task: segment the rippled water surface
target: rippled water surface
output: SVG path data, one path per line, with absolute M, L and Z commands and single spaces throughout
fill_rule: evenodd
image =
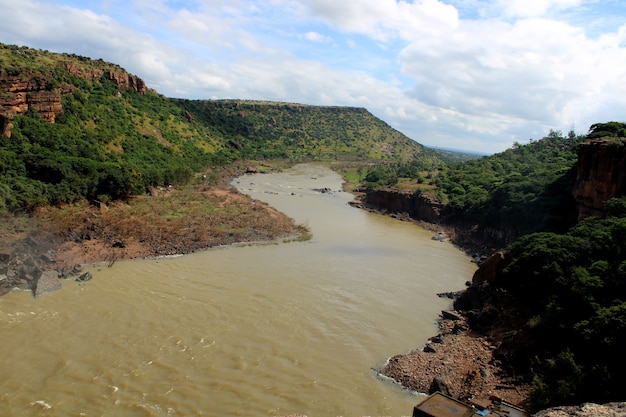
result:
M 269 204 L 310 227 L 314 237 L 310 241 L 221 248 L 175 258 L 119 262 L 110 268 L 100 264 L 89 267 L 95 278 L 84 285 L 64 280 L 63 289 L 34 300 L 29 292 L 14 292 L 0 298 L 0 385 L 0 416 L 271 416 L 298 413 L 311 417 L 410 415 L 417 397 L 378 377 L 372 368 L 382 364 L 387 357 L 415 348 L 436 332 L 435 320 L 448 301 L 437 298 L 435 293 L 460 289 L 475 269 L 466 256 L 449 244 L 431 240 L 432 233 L 410 224 L 349 207 L 350 195 L 341 191 L 341 177 L 319 165 L 301 165 L 281 173 L 239 177 L 234 184 L 244 193 Z M 333 192 L 314 191 L 327 187 Z

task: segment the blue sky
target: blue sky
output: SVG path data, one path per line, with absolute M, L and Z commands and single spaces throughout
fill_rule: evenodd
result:
M 130 0 L 0 0 L 0 42 L 54 51 L 72 53 L 113 62 L 144 79 L 150 87 L 167 96 L 202 99 L 231 98 L 285 101 L 318 105 L 340 105 L 364 107 L 395 128 L 424 145 L 493 153 L 545 136 L 550 129 L 586 133 L 591 123 L 626 120 L 626 0 Z

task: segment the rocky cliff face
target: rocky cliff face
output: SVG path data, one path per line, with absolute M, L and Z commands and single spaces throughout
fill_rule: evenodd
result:
M 390 213 L 405 214 L 416 220 L 420 220 L 431 223 L 438 223 L 441 215 L 442 205 L 438 202 L 432 200 L 424 196 L 391 189 L 381 189 L 367 192 L 364 204 L 369 208 L 384 211 Z
M 16 114 L 22 114 L 31 109 L 35 111 L 45 120 L 51 123 L 55 122 L 57 116 L 63 112 L 61 100 L 62 95 L 70 93 L 76 88 L 70 84 L 65 83 L 58 87 L 53 87 L 53 75 L 45 76 L 28 74 L 12 75 L 7 75 L 0 72 L 0 129 L 5 136 L 10 138 L 12 125 L 11 121 Z M 105 76 L 116 84 L 120 89 L 137 91 L 143 95 L 149 90 L 144 81 L 138 77 L 129 74 L 125 72 L 117 72 L 94 68 L 82 67 L 74 63 L 64 63 L 62 69 L 73 75 L 88 79 L 100 78 Z
M 29 78 L 17 76 L 0 76 L 0 127 L 3 127 L 3 132 L 6 136 L 10 136 L 10 130 L 12 126 L 10 122 L 15 114 L 22 114 L 31 109 L 35 110 L 43 118 L 52 123 L 55 121 L 56 116 L 62 112 L 61 97 L 61 91 L 49 91 L 47 88 L 47 81 L 38 77 L 36 78 Z
M 604 202 L 614 197 L 620 197 L 626 195 L 626 139 L 607 138 L 589 141 L 581 145 L 578 151 L 577 179 L 573 191 L 578 207 L 578 221 L 587 217 L 601 214 L 604 209 Z
M 144 81 L 140 78 L 122 71 L 116 72 L 109 70 L 105 70 L 97 68 L 82 67 L 74 63 L 68 63 L 64 63 L 64 67 L 70 74 L 88 79 L 99 79 L 104 76 L 115 83 L 121 89 L 138 91 L 141 94 L 145 94 L 149 91 Z

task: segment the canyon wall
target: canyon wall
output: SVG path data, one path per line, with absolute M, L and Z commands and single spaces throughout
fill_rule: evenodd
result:
M 478 253 L 490 253 L 491 249 L 505 246 L 520 236 L 514 224 L 502 224 L 489 227 L 482 225 L 464 223 L 461 218 L 455 217 L 440 203 L 421 195 L 390 188 L 367 192 L 362 202 L 364 206 L 385 213 L 409 216 L 413 219 L 448 227 L 448 232 L 455 242 L 464 247 L 477 248 Z M 626 196 L 626 138 L 603 138 L 587 141 L 578 147 L 577 177 L 573 185 L 572 194 L 575 201 L 571 207 L 574 220 L 580 221 L 590 216 L 603 215 L 605 202 L 611 198 Z
M 440 222 L 442 204 L 426 197 L 418 194 L 391 189 L 380 189 L 378 190 L 368 191 L 363 202 L 366 207 L 373 209 L 390 213 L 405 214 L 414 219 L 436 224 Z
M 30 78 L 17 76 L 0 75 L 0 126 L 5 136 L 10 137 L 10 131 L 12 126 L 11 120 L 15 114 L 22 114 L 31 109 L 35 110 L 41 117 L 49 122 L 54 123 L 56 116 L 62 112 L 61 97 L 61 90 L 55 91 L 49 91 L 47 87 L 47 80 L 37 77 Z
M 578 153 L 577 177 L 573 192 L 577 204 L 579 221 L 587 217 L 603 214 L 604 208 L 604 202 L 614 197 L 620 197 L 626 195 L 626 139 L 620 138 L 606 138 L 589 141 L 579 146 Z

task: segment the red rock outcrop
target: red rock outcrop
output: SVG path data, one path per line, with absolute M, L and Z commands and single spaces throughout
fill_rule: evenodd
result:
M 579 147 L 578 154 L 577 179 L 572 193 L 578 205 L 578 221 L 582 220 L 587 217 L 602 214 L 604 210 L 604 202 L 612 198 L 626 195 L 626 139 L 610 138 L 604 138 L 590 141 L 583 144 Z
M 96 68 L 79 66 L 77 63 L 67 62 L 62 65 L 70 74 L 87 79 L 99 79 L 104 75 L 122 89 L 129 90 L 134 90 L 142 94 L 148 93 L 148 89 L 146 83 L 139 77 L 129 74 L 122 70 L 118 72 Z
M 10 137 L 11 120 L 15 114 L 21 114 L 26 112 L 30 108 L 36 111 L 46 120 L 52 123 L 55 121 L 56 116 L 62 112 L 61 97 L 61 90 L 55 91 L 48 91 L 46 87 L 46 80 L 37 77 L 24 79 L 19 76 L 3 76 L 0 81 L 0 120 L 4 119 L 4 134 Z
M 31 109 L 35 111 L 44 119 L 51 123 L 55 122 L 57 116 L 63 112 L 61 98 L 63 94 L 71 93 L 74 89 L 73 85 L 67 84 L 52 88 L 48 83 L 53 80 L 53 76 L 35 76 L 26 73 L 18 75 L 5 75 L 0 73 L 0 128 L 5 137 L 10 137 L 13 125 L 11 121 L 15 114 L 22 114 Z M 143 80 L 122 70 L 118 72 L 89 66 L 82 66 L 76 63 L 66 62 L 62 67 L 73 75 L 88 79 L 98 79 L 105 76 L 116 84 L 120 89 L 133 90 L 145 95 L 149 90 Z
M 473 284 L 478 284 L 483 282 L 487 282 L 492 283 L 496 281 L 500 273 L 504 268 L 506 263 L 505 260 L 505 253 L 501 251 L 495 253 L 490 257 L 486 261 L 480 265 L 480 268 L 476 270 L 473 276 L 472 281 Z

